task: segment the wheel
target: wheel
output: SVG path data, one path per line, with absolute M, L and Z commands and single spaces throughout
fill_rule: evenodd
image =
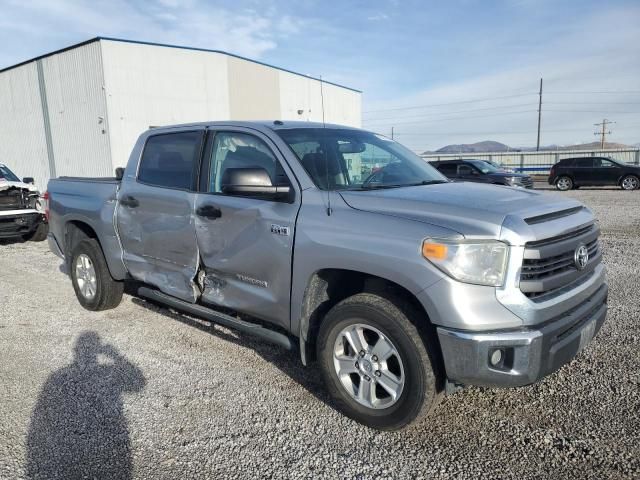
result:
M 79 302 L 85 309 L 93 311 L 105 310 L 115 308 L 121 301 L 124 288 L 124 282 L 114 280 L 109 271 L 101 248 L 96 239 L 85 239 L 78 243 L 72 252 L 70 272 L 73 286 Z
M 46 240 L 49 230 L 48 223 L 41 222 L 33 233 L 28 234 L 23 237 L 26 241 L 30 241 L 39 242 Z
M 627 175 L 622 179 L 621 184 L 621 188 L 625 190 L 634 190 L 639 188 L 640 186 L 640 181 L 637 176 L 633 175 Z
M 561 191 L 567 191 L 572 189 L 574 184 L 571 178 L 567 176 L 561 176 L 556 180 L 555 184 L 557 189 Z
M 388 299 L 371 293 L 359 293 L 340 302 L 328 312 L 320 328 L 317 344 L 317 357 L 329 392 L 340 410 L 351 418 L 367 426 L 382 430 L 395 430 L 405 427 L 423 417 L 435 406 L 440 397 L 437 374 L 434 368 L 426 345 L 412 320 L 418 320 L 417 315 L 411 308 L 401 307 L 402 302 Z

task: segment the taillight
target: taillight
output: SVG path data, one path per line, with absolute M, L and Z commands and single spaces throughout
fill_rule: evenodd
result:
M 556 169 L 555 165 L 551 167 L 550 171 L 550 175 L 551 177 L 555 176 L 555 169 Z
M 45 217 L 48 223 L 49 219 L 49 213 L 50 215 L 49 206 L 49 202 L 50 196 L 48 192 L 49 191 L 45 191 L 42 196 L 42 198 L 44 201 L 44 205 Z

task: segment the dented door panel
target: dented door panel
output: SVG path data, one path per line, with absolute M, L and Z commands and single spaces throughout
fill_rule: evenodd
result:
M 204 267 L 200 277 L 203 289 L 202 302 L 229 308 L 267 320 L 289 328 L 289 304 L 291 269 L 295 222 L 299 205 L 246 198 L 203 193 L 197 196 L 195 210 L 204 205 L 216 205 L 220 210 L 220 217 L 215 219 L 195 216 L 197 242 Z
M 199 255 L 195 235 L 195 225 L 193 211 L 194 193 L 151 186 L 136 183 L 123 186 L 118 198 L 134 197 L 139 204 L 134 209 L 119 202 L 117 214 L 118 229 L 122 243 L 124 261 L 131 276 L 137 280 L 156 286 L 164 292 L 187 301 L 196 301 L 198 292 L 194 287 L 193 280 L 197 272 Z

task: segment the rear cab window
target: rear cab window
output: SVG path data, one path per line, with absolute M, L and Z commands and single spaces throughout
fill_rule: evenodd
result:
M 186 190 L 192 190 L 195 186 L 197 167 L 201 150 L 203 131 L 189 131 L 187 132 L 166 133 L 150 136 L 147 141 L 141 159 L 137 178 L 140 183 L 167 188 Z

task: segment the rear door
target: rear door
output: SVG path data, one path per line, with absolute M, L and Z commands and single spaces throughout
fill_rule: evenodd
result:
M 457 162 L 445 162 L 440 164 L 436 167 L 440 172 L 448 178 L 453 179 L 457 178 Z
M 198 298 L 193 281 L 197 271 L 199 255 L 196 237 L 193 209 L 196 193 L 197 174 L 204 135 L 204 128 L 190 128 L 149 136 L 143 150 L 135 181 L 124 181 L 118 194 L 117 223 L 124 254 L 124 263 L 133 278 L 155 286 L 166 293 L 191 302 Z
M 199 192 L 195 202 L 197 241 L 204 269 L 200 282 L 203 288 L 202 301 L 256 316 L 289 329 L 289 317 L 292 259 L 296 218 L 300 204 L 299 187 L 280 152 L 266 136 L 252 129 L 232 128 L 209 132 L 203 161 Z M 220 182 L 226 168 L 256 168 L 264 168 L 270 174 L 273 184 L 288 184 L 296 193 L 292 203 L 222 193 Z

